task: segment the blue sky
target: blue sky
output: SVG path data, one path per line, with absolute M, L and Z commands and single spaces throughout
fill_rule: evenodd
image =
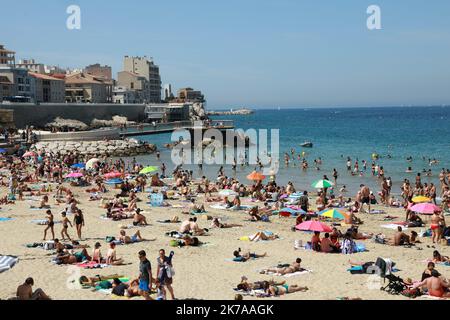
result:
M 121 71 L 123 55 L 145 55 L 153 57 L 160 68 L 163 83 L 171 83 L 174 88 L 190 86 L 205 92 L 210 109 L 241 106 L 258 107 L 382 106 L 389 105 L 431 105 L 450 104 L 450 1 L 400 0 L 391 1 L 337 0 L 223 0 L 164 0 L 93 1 L 79 0 L 22 0 L 2 3 L 0 15 L 0 43 L 17 52 L 17 58 L 34 58 L 44 63 L 70 67 L 81 67 L 96 62 L 112 65 L 114 74 Z M 66 7 L 74 3 L 81 7 L 82 30 L 68 30 L 66 26 Z M 373 3 L 381 7 L 382 30 L 369 31 L 366 26 L 367 7 Z

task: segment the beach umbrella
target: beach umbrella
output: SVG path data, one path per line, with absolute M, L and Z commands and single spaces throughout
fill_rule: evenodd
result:
M 121 179 L 115 178 L 117 179 L 112 179 L 105 181 L 105 184 L 119 184 L 123 183 L 123 180 Z
M 234 196 L 238 195 L 238 193 L 232 190 L 228 189 L 224 189 L 219 192 L 220 197 L 221 196 L 226 197 L 230 196 Z
M 99 162 L 101 161 L 97 158 L 94 158 L 90 159 L 90 160 L 86 162 L 85 168 L 88 169 L 92 169 L 95 163 Z
M 31 151 L 27 151 L 29 152 L 24 153 L 22 157 L 35 157 L 36 155 L 37 154 Z
M 256 171 L 253 171 L 252 173 L 247 176 L 247 179 L 254 181 L 261 181 L 265 179 L 266 177 L 262 174 Z
M 78 172 L 72 172 L 65 176 L 65 178 L 78 178 L 83 177 L 83 174 Z
M 417 203 L 431 202 L 431 199 L 427 197 L 423 196 L 416 196 L 412 198 L 412 202 Z
M 6 256 L 0 255 L 0 273 L 11 269 L 18 261 L 19 260 L 18 257 L 12 256 Z
M 296 209 L 288 207 L 286 207 L 279 210 L 273 212 L 275 213 L 277 213 L 281 216 L 299 215 L 305 214 L 307 213 L 303 210 L 301 209 Z
M 111 179 L 118 178 L 122 176 L 122 173 L 121 173 L 117 171 L 115 171 L 107 173 L 103 176 L 107 179 Z
M 148 166 L 144 168 L 138 173 L 141 174 L 147 174 L 155 172 L 159 170 L 159 168 L 155 166 Z
M 323 179 L 322 180 L 318 180 L 314 182 L 313 181 L 312 187 L 318 189 L 328 188 L 333 186 L 334 185 L 331 181 Z
M 332 228 L 318 221 L 309 220 L 311 221 L 308 221 L 301 223 L 295 227 L 297 230 L 306 231 L 329 232 L 332 232 Z
M 432 203 L 420 203 L 415 205 L 414 205 L 409 209 L 412 211 L 423 214 L 432 214 L 435 212 L 441 212 L 442 210 L 440 207 Z
M 318 213 L 318 215 L 334 219 L 343 219 L 348 218 L 348 214 L 338 209 L 327 209 Z
M 79 163 L 72 165 L 71 168 L 78 169 L 80 169 L 85 168 L 85 164 L 83 163 Z

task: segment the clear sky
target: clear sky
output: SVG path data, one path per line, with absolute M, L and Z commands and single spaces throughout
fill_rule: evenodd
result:
M 0 14 L 0 43 L 17 52 L 16 58 L 34 58 L 43 63 L 79 68 L 92 63 L 111 64 L 114 74 L 121 70 L 123 55 L 145 55 L 153 57 L 160 68 L 163 83 L 171 83 L 174 89 L 187 86 L 204 91 L 210 108 L 221 108 L 242 106 L 255 107 L 373 106 L 394 105 L 433 105 L 450 104 L 450 1 L 446 0 L 321 0 L 163 0 L 131 0 L 125 1 L 87 0 L 23 0 L 19 1 L 3 1 Z M 81 6 L 81 30 L 67 30 L 66 25 L 66 9 L 71 3 Z M 366 28 L 367 7 L 372 4 L 380 5 L 382 29 L 370 31 Z

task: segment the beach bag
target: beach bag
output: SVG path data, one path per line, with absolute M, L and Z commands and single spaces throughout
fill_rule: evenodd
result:
M 269 217 L 270 216 L 264 215 L 261 217 L 261 221 L 266 222 L 270 222 Z
M 45 242 L 43 247 L 44 247 L 45 250 L 51 250 L 55 249 L 55 245 L 54 241 L 48 241 L 46 242 Z
M 109 243 L 116 240 L 115 237 L 111 236 L 106 236 L 105 240 L 108 244 Z
M 174 247 L 178 247 L 178 240 L 170 240 L 169 242 L 169 246 Z

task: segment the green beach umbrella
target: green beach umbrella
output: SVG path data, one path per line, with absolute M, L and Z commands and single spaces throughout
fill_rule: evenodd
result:
M 159 170 L 158 167 L 154 166 L 149 166 L 144 168 L 138 173 L 141 174 L 147 174 L 155 172 Z
M 314 182 L 313 181 L 312 187 L 317 189 L 328 188 L 333 186 L 334 184 L 330 181 L 322 179 L 323 180 L 318 180 Z

